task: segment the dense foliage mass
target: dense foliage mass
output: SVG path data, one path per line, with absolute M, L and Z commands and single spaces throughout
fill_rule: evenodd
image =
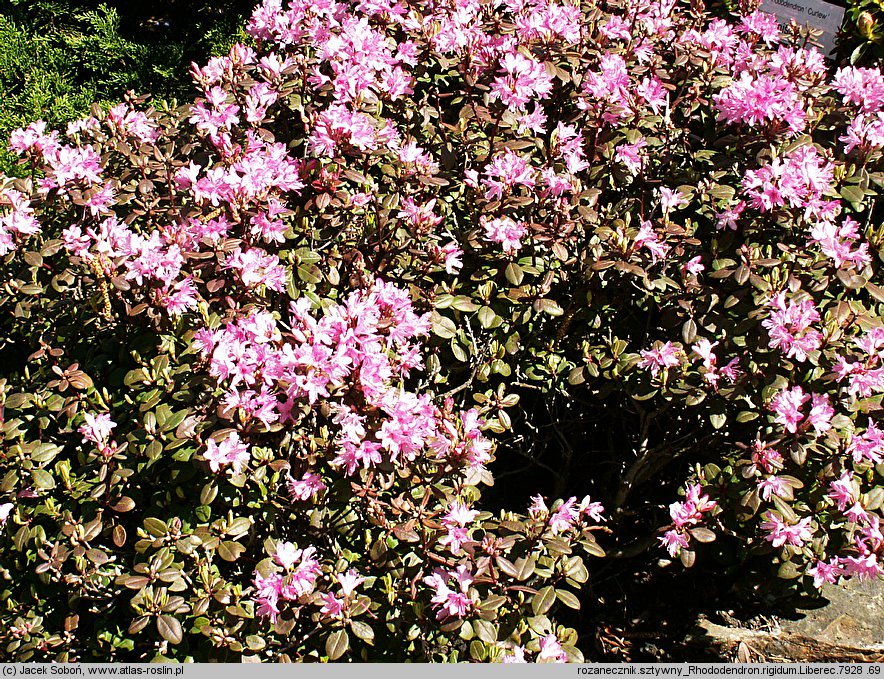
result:
M 797 588 L 883 574 L 884 433 L 877 423 L 884 394 L 884 290 L 877 285 L 883 234 L 873 212 L 884 140 L 884 77 L 878 70 L 848 67 L 832 74 L 799 30 L 782 37 L 773 18 L 745 6 L 732 22 L 710 17 L 699 3 L 653 0 L 574 4 L 549 0 L 324 2 L 264 0 L 247 26 L 254 43 L 191 69 L 202 96 L 186 110 L 145 108 L 136 98 L 55 131 L 37 122 L 11 135 L 25 178 L 3 182 L 0 223 L 4 324 L 0 482 L 0 640 L 12 659 L 389 660 L 565 661 L 583 659 L 582 644 L 561 613 L 595 605 L 585 584 L 606 549 L 621 555 L 649 549 L 689 567 L 716 543 L 727 542 L 733 563 L 761 554 Z M 494 478 L 513 474 L 525 458 L 554 472 L 522 495 L 516 483 L 486 500 Z
M 182 6 L 174 0 L 163 0 L 147 3 L 112 2 L 103 4 L 95 0 L 0 0 L 0 136 L 6 139 L 11 131 L 39 118 L 56 127 L 87 114 L 95 102 L 106 109 L 120 101 L 127 90 L 151 94 L 158 99 L 179 99 L 187 102 L 192 96 L 192 86 L 187 75 L 188 64 L 194 60 L 203 61 L 212 55 L 227 52 L 240 33 L 243 19 L 251 9 L 251 3 L 243 0 L 224 0 L 220 2 L 189 2 Z M 0 153 L 0 171 L 14 173 L 15 157 L 4 146 Z

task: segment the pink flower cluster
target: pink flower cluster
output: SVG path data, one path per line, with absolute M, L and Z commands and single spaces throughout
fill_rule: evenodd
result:
M 762 517 L 766 520 L 761 523 L 761 528 L 767 532 L 765 539 L 771 542 L 772 546 L 777 548 L 786 545 L 801 547 L 812 538 L 813 532 L 811 528 L 811 517 L 805 517 L 794 523 L 787 523 L 777 511 L 766 511 Z
M 658 539 L 666 548 L 669 554 L 674 557 L 679 555 L 683 549 L 687 549 L 690 545 L 690 529 L 699 526 L 704 520 L 704 515 L 717 508 L 717 502 L 711 500 L 708 495 L 702 494 L 702 490 L 699 484 L 694 484 L 687 487 L 686 492 L 686 498 L 684 502 L 675 502 L 669 506 L 669 513 L 673 523 L 673 528 L 669 529 Z
M 253 312 L 217 331 L 200 330 L 195 338 L 195 345 L 209 364 L 209 372 L 226 389 L 227 417 L 246 423 L 258 421 L 264 424 L 294 422 L 299 401 L 316 406 L 321 399 L 328 401 L 332 421 L 337 427 L 337 454 L 330 462 L 351 476 L 360 468 L 374 467 L 385 458 L 397 464 L 409 463 L 425 450 L 436 458 L 478 469 L 490 460 L 491 443 L 480 433 L 481 424 L 474 409 L 453 418 L 433 405 L 429 396 L 404 391 L 400 381 L 421 365 L 419 338 L 429 330 L 429 315 L 417 316 L 405 291 L 378 280 L 370 290 L 353 292 L 342 305 L 330 305 L 320 319 L 313 317 L 307 297 L 290 305 L 290 331 L 283 333 L 276 318 L 268 312 Z
M 279 602 L 285 601 L 303 605 L 307 602 L 307 596 L 313 592 L 318 578 L 322 572 L 318 561 L 315 557 L 316 551 L 314 547 L 299 549 L 289 542 L 279 542 L 276 547 L 274 558 L 275 563 L 283 568 L 282 572 L 274 571 L 265 576 L 256 571 L 253 583 L 256 590 L 254 597 L 258 605 L 256 612 L 262 616 L 269 616 L 274 623 L 280 613 Z
M 209 439 L 203 456 L 209 463 L 211 471 L 216 473 L 220 471 L 222 467 L 231 466 L 235 474 L 243 473 L 251 457 L 248 446 L 241 441 L 237 432 L 233 432 L 219 444 L 213 439 Z
M 522 222 L 517 222 L 508 217 L 504 216 L 499 218 L 487 220 L 483 218 L 483 223 L 486 238 L 491 241 L 502 244 L 504 253 L 511 255 L 515 254 L 521 248 L 522 243 L 521 239 L 526 235 L 527 231 L 526 225 Z
M 681 348 L 670 341 L 663 343 L 659 343 L 654 348 L 640 351 L 641 358 L 638 364 L 639 367 L 650 370 L 652 376 L 657 376 L 661 371 L 676 367 L 680 365 L 683 352 Z
M 434 590 L 431 601 L 436 609 L 436 620 L 443 620 L 447 618 L 464 618 L 470 613 L 478 602 L 478 593 L 471 586 L 475 580 L 467 564 L 462 564 L 453 571 L 447 571 L 442 568 L 435 569 L 433 573 L 422 579 L 424 583 Z M 452 580 L 456 583 L 452 588 Z
M 803 145 L 786 154 L 783 158 L 776 157 L 769 163 L 756 170 L 747 170 L 743 179 L 742 186 L 751 206 L 763 212 L 768 212 L 787 204 L 793 208 L 803 208 L 807 214 L 822 217 L 829 216 L 838 205 L 838 201 L 825 201 L 822 196 L 833 187 L 834 165 L 821 156 L 813 145 Z
M 5 525 L 7 521 L 9 516 L 14 508 L 14 504 L 10 502 L 0 504 L 0 526 Z
M 170 229 L 155 230 L 146 237 L 120 221 L 114 216 L 109 216 L 94 226 L 83 227 L 77 224 L 65 229 L 62 235 L 65 247 L 70 253 L 84 262 L 91 263 L 109 277 L 117 276 L 122 268 L 125 273 L 124 278 L 146 288 L 153 297 L 151 301 L 165 309 L 172 315 L 178 315 L 197 306 L 199 294 L 190 275 L 181 275 L 184 262 L 182 247 L 190 244 L 184 233 Z
M 840 225 L 828 220 L 822 219 L 818 221 L 812 226 L 810 235 L 812 241 L 818 245 L 824 254 L 833 260 L 836 267 L 840 268 L 845 264 L 851 264 L 859 271 L 871 261 L 868 243 L 860 243 L 857 247 L 856 244 L 860 238 L 859 224 L 852 217 L 846 217 Z
M 785 389 L 774 396 L 769 407 L 776 416 L 774 421 L 783 426 L 787 432 L 794 434 L 812 427 L 815 433 L 819 435 L 829 431 L 832 426 L 831 422 L 834 412 L 829 395 L 825 394 L 805 393 L 801 386 L 796 386 L 789 389 Z M 811 401 L 810 411 L 805 412 L 804 406 Z
M 835 584 L 843 576 L 866 580 L 876 579 L 884 574 L 884 534 L 882 534 L 880 518 L 875 514 L 869 514 L 859 501 L 857 481 L 850 472 L 844 472 L 839 479 L 831 482 L 828 496 L 836 502 L 838 510 L 844 513 L 845 520 L 856 526 L 849 552 L 846 556 L 833 556 L 828 561 L 818 560 L 807 570 L 807 574 L 814 578 L 814 586 L 820 587 L 825 583 Z
M 532 502 L 528 509 L 529 516 L 536 521 L 544 521 L 551 534 L 556 535 L 586 525 L 590 522 L 597 523 L 604 520 L 604 508 L 602 504 L 591 500 L 590 496 L 585 496 L 579 503 L 576 497 L 572 497 L 565 501 L 553 512 L 548 508 L 542 496 L 538 495 L 531 498 Z
M 87 412 L 84 415 L 84 424 L 80 426 L 78 430 L 83 436 L 83 442 L 93 443 L 101 455 L 107 457 L 113 456 L 117 450 L 117 445 L 111 437 L 113 430 L 116 425 L 111 419 L 109 414 L 103 413 L 97 415 Z
M 850 396 L 864 398 L 884 391 L 884 328 L 876 327 L 868 330 L 862 337 L 854 338 L 853 344 L 861 352 L 860 356 L 850 356 L 859 360 L 848 361 L 846 356 L 839 356 L 834 367 L 838 383 L 848 380 L 847 391 Z
M 40 231 L 40 226 L 34 215 L 34 211 L 25 195 L 11 188 L 0 188 L 0 257 L 17 249 L 17 240 L 21 237 L 33 235 Z
M 462 545 L 469 540 L 469 526 L 479 514 L 478 510 L 473 510 L 461 501 L 454 501 L 441 521 L 448 533 L 440 539 L 440 544 L 447 546 L 451 553 L 456 556 L 462 553 Z
M 703 360 L 703 378 L 705 382 L 716 389 L 722 377 L 732 383 L 736 381 L 741 372 L 739 368 L 739 358 L 733 357 L 726 365 L 719 367 L 717 363 L 718 357 L 713 351 L 719 342 L 711 342 L 705 338 L 701 338 L 692 347 L 692 353 Z
M 854 433 L 852 436 L 845 452 L 852 457 L 854 464 L 864 463 L 881 464 L 884 460 L 884 432 L 875 424 L 874 420 L 869 420 L 866 431 L 862 433 Z
M 812 324 L 820 321 L 820 315 L 811 299 L 805 298 L 798 302 L 791 300 L 787 302 L 785 292 L 775 294 L 768 305 L 773 309 L 770 316 L 761 323 L 768 330 L 770 347 L 779 349 L 785 353 L 788 358 L 794 358 L 800 362 L 807 361 L 807 354 L 820 348 L 823 340 L 822 334 L 817 330 L 812 328 Z

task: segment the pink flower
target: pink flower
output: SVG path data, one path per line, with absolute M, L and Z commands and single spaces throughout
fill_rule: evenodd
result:
M 489 99 L 499 99 L 511 110 L 523 110 L 526 104 L 536 98 L 546 98 L 552 89 L 553 81 L 543 64 L 527 57 L 519 52 L 512 52 L 504 55 L 500 63 L 502 74 L 496 78 L 491 85 Z
M 447 526 L 456 525 L 461 526 L 465 526 L 473 522 L 479 513 L 477 510 L 472 510 L 463 502 L 457 500 L 452 502 L 447 513 L 442 519 L 442 523 Z
M 855 577 L 859 580 L 875 580 L 884 574 L 884 569 L 878 562 L 875 553 L 862 556 L 850 556 L 839 559 L 839 563 L 845 575 Z
M 251 458 L 248 446 L 239 440 L 238 432 L 234 432 L 219 444 L 213 439 L 208 439 L 206 451 L 202 455 L 208 461 L 211 471 L 217 473 L 223 466 L 232 465 L 233 471 L 238 474 L 244 470 Z
M 716 213 L 715 217 L 717 221 L 716 228 L 720 230 L 727 228 L 736 231 L 738 227 L 738 220 L 741 216 L 746 206 L 745 201 L 739 201 L 737 204 L 724 210 L 720 213 Z
M 854 247 L 860 238 L 859 225 L 853 218 L 847 216 L 840 226 L 830 221 L 820 220 L 811 228 L 811 239 L 820 246 L 823 253 L 834 261 L 835 266 L 840 268 L 845 264 L 851 264 L 857 269 L 861 269 L 871 261 L 868 243 L 861 243 L 858 247 Z
M 847 448 L 846 453 L 852 456 L 854 463 L 870 462 L 874 464 L 880 464 L 884 458 L 884 431 L 880 430 L 873 420 L 869 420 L 867 428 L 865 432 L 861 434 L 854 434 L 851 438 Z
M 770 501 L 772 495 L 780 497 L 784 497 L 789 494 L 790 486 L 786 481 L 780 477 L 776 476 L 770 476 L 765 479 L 758 482 L 758 487 L 761 497 L 766 501 Z
M 529 516 L 535 520 L 548 516 L 549 510 L 542 496 L 538 495 L 531 497 L 532 503 L 528 509 Z
M 474 603 L 470 595 L 470 589 L 473 579 L 466 564 L 462 564 L 453 572 L 448 572 L 440 568 L 436 569 L 433 574 L 424 578 L 423 582 L 434 589 L 434 595 L 431 600 L 438 610 L 436 616 L 438 621 L 450 617 L 464 618 L 472 608 Z M 449 584 L 451 577 L 457 581 L 456 589 L 450 589 Z
M 719 119 L 730 124 L 738 123 L 756 127 L 773 123 L 782 123 L 787 126 L 790 134 L 794 136 L 802 132 L 806 125 L 806 115 L 803 101 L 797 88 L 788 80 L 780 75 L 764 74 L 755 76 L 745 71 L 728 86 L 713 96 Z
M 320 612 L 323 616 L 334 618 L 342 617 L 343 614 L 344 602 L 329 591 L 320 595 L 323 602 Z
M 603 506 L 600 502 L 593 502 L 588 494 L 578 505 L 577 509 L 581 516 L 584 516 L 596 522 L 604 521 L 604 517 L 603 515 L 605 510 Z
M 361 584 L 365 582 L 366 578 L 362 577 L 355 569 L 350 569 L 344 574 L 339 573 L 335 576 L 341 587 L 345 598 L 350 598 L 357 587 Z
M 837 507 L 839 511 L 844 511 L 848 504 L 854 503 L 857 499 L 856 493 L 853 480 L 853 474 L 849 471 L 845 471 L 838 479 L 831 482 L 829 486 L 830 489 L 827 495 L 836 502 Z
M 678 190 L 673 190 L 666 187 L 660 187 L 658 190 L 660 196 L 661 208 L 666 216 L 673 210 L 688 204 L 688 199 Z
M 820 321 L 820 316 L 812 300 L 804 299 L 797 303 L 793 301 L 786 302 L 785 293 L 781 292 L 772 298 L 769 306 L 773 308 L 770 317 L 761 322 L 770 335 L 769 346 L 785 351 L 787 357 L 794 358 L 800 362 L 806 361 L 808 352 L 818 349 L 822 344 L 822 334 L 811 327 L 812 323 Z
M 843 569 L 839 564 L 837 557 L 833 557 L 829 562 L 821 561 L 816 561 L 813 567 L 809 568 L 807 573 L 813 577 L 814 581 L 814 587 L 819 588 L 826 583 L 833 584 L 837 583 L 838 579 L 843 573 Z
M 486 167 L 484 173 L 487 177 L 480 180 L 486 188 L 485 198 L 489 200 L 496 200 L 510 194 L 514 187 L 520 185 L 529 188 L 533 188 L 535 184 L 535 172 L 526 160 L 510 149 L 506 149 L 503 153 L 497 153 Z
M 658 539 L 666 548 L 671 557 L 676 557 L 680 553 L 682 549 L 687 549 L 689 546 L 689 541 L 687 537 L 682 531 L 672 529 L 665 532 L 663 536 Z
M 527 663 L 524 653 L 525 651 L 524 647 L 516 645 L 511 649 L 511 653 L 503 654 L 502 663 L 510 664 L 517 663 L 515 664 Z
M 859 524 L 865 523 L 869 521 L 869 516 L 864 507 L 859 502 L 855 502 L 851 507 L 844 512 L 845 517 L 851 522 Z
M 837 70 L 833 80 L 833 86 L 843 97 L 845 103 L 858 105 L 863 112 L 870 113 L 876 113 L 884 107 L 884 76 L 878 68 L 869 68 L 843 67 Z
M 772 400 L 770 408 L 776 415 L 775 422 L 783 425 L 786 430 L 791 433 L 797 433 L 799 424 L 804 416 L 802 408 L 811 398 L 811 394 L 805 394 L 800 385 L 789 389 L 785 389 L 777 394 Z
M 105 413 L 94 415 L 88 412 L 84 414 L 85 422 L 78 430 L 84 436 L 83 441 L 94 443 L 101 448 L 105 447 L 116 423 L 112 421 L 109 414 Z
M 651 255 L 652 262 L 656 262 L 659 259 L 664 259 L 671 248 L 662 241 L 654 230 L 651 221 L 642 221 L 641 226 L 635 237 L 634 248 L 646 248 Z
M 482 219 L 486 237 L 493 242 L 500 243 L 503 247 L 504 253 L 511 255 L 516 253 L 521 248 L 522 244 L 521 240 L 527 232 L 526 225 L 522 222 L 517 222 L 506 216 L 490 220 L 485 219 L 483 215 Z
M 807 215 L 821 216 L 829 212 L 830 204 L 823 200 L 824 194 L 831 190 L 834 176 L 834 165 L 821 156 L 813 145 L 803 145 L 792 151 L 782 158 L 777 157 L 757 170 L 747 170 L 744 176 L 742 185 L 752 207 L 763 212 L 771 211 L 788 203 L 792 208 L 804 208 Z
M 289 477 L 288 482 L 288 487 L 293 499 L 300 501 L 307 501 L 315 497 L 328 487 L 322 481 L 320 475 L 310 472 L 306 472 L 302 478 L 298 480 Z
M 538 656 L 538 662 L 549 661 L 560 663 L 566 663 L 568 658 L 561 644 L 555 635 L 550 634 L 540 639 L 540 652 Z
M 462 543 L 469 541 L 469 532 L 466 527 L 478 516 L 479 512 L 475 510 L 471 510 L 463 503 L 459 501 L 454 501 L 451 505 L 448 511 L 441 521 L 446 528 L 448 533 L 440 539 L 440 544 L 448 546 L 453 554 L 459 554 L 462 550 Z
M 684 270 L 688 273 L 695 275 L 698 275 L 704 271 L 706 267 L 702 263 L 702 256 L 698 255 L 688 261 L 684 266 Z
M 649 350 L 640 350 L 641 359 L 638 363 L 639 367 L 645 368 L 650 370 L 652 376 L 656 376 L 663 370 L 679 366 L 680 364 L 681 349 L 675 345 L 670 340 Z
M 795 524 L 786 524 L 779 514 L 772 511 L 768 511 L 763 514 L 765 521 L 761 523 L 761 528 L 769 533 L 764 537 L 775 547 L 781 547 L 785 544 L 800 547 L 812 538 L 811 517 L 806 517 L 800 520 Z
M 812 394 L 812 398 L 811 409 L 807 416 L 807 420 L 813 427 L 816 434 L 820 435 L 832 429 L 831 420 L 834 415 L 834 410 L 831 405 L 830 399 L 828 395 Z
M 278 605 L 284 583 L 284 578 L 275 572 L 265 578 L 256 572 L 253 582 L 256 589 L 255 598 L 257 605 L 256 613 L 260 616 L 270 617 L 271 621 L 275 623 L 280 612 Z
M 285 599 L 293 601 L 312 592 L 315 587 L 315 583 L 321 572 L 319 563 L 314 557 L 316 549 L 312 546 L 304 549 L 297 549 L 290 543 L 285 542 L 277 545 L 275 561 L 285 568 L 287 573 L 284 577 L 284 583 L 280 590 L 280 595 Z
M 9 502 L 0 504 L 0 526 L 5 525 L 8 519 L 8 518 L 14 507 L 13 503 Z
M 404 197 L 401 204 L 402 208 L 396 217 L 405 217 L 411 225 L 418 232 L 427 232 L 437 225 L 442 221 L 442 217 L 433 212 L 436 202 L 435 198 L 423 204 L 418 204 L 410 198 Z
M 226 269 L 232 269 L 238 271 L 243 285 L 249 288 L 253 288 L 261 285 L 278 292 L 284 292 L 287 278 L 286 270 L 279 262 L 279 258 L 275 255 L 270 255 L 260 248 L 253 247 L 245 252 L 238 248 L 229 255 L 223 266 Z
M 741 17 L 741 24 L 736 30 L 741 33 L 755 36 L 767 45 L 772 45 L 780 40 L 779 24 L 776 15 L 757 10 L 750 14 Z
M 461 259 L 463 255 L 463 251 L 456 243 L 451 242 L 441 248 L 441 253 L 444 258 L 444 266 L 446 273 L 450 275 L 459 272 L 463 265 Z
M 579 510 L 575 507 L 576 503 L 576 497 L 572 497 L 561 505 L 551 516 L 549 522 L 549 526 L 550 530 L 554 535 L 565 531 L 573 527 L 580 515 Z
M 298 549 L 290 542 L 279 542 L 276 546 L 276 551 L 273 559 L 281 566 L 287 570 L 291 570 L 300 558 L 302 551 Z
M 699 520 L 701 514 L 711 511 L 717 507 L 717 502 L 710 499 L 709 495 L 702 493 L 702 488 L 699 483 L 695 483 L 687 487 L 686 492 L 686 504 L 693 507 Z
M 646 162 L 646 155 L 642 153 L 643 149 L 647 147 L 647 141 L 641 137 L 631 144 L 621 144 L 617 146 L 615 154 L 618 161 L 622 162 L 633 175 L 637 175 L 644 167 Z

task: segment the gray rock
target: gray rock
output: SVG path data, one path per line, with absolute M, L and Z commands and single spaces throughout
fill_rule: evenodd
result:
M 842 586 L 826 585 L 822 592 L 829 603 L 821 608 L 805 609 L 802 617 L 796 620 L 778 619 L 764 629 L 745 627 L 735 620 L 731 625 L 721 626 L 704 619 L 698 622 L 698 634 L 688 639 L 688 643 L 712 646 L 725 659 L 743 662 L 781 661 L 816 662 L 838 661 L 884 662 L 884 580 L 866 582 L 853 581 Z
M 780 626 L 784 631 L 803 635 L 824 643 L 849 646 L 860 649 L 873 650 L 884 650 L 884 581 L 877 580 L 864 582 L 852 581 L 843 586 L 825 585 L 822 591 L 829 604 L 819 609 L 807 611 L 802 619 L 794 621 L 781 621 Z

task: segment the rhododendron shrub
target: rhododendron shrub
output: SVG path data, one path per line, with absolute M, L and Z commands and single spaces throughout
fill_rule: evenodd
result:
M 727 540 L 737 560 L 763 554 L 780 575 L 806 587 L 883 573 L 884 435 L 877 422 L 883 390 L 879 228 L 874 207 L 881 155 L 884 78 L 878 70 L 846 68 L 833 73 L 800 31 L 781 37 L 774 18 L 746 7 L 729 22 L 673 0 L 573 4 L 542 1 L 355 3 L 265 0 L 247 25 L 254 42 L 192 69 L 199 97 L 178 111 L 145 109 L 137 98 L 56 131 L 36 122 L 9 140 L 29 177 L 0 187 L 4 327 L 3 442 L 0 512 L 4 550 L 0 613 L 6 653 L 15 659 L 388 660 L 564 661 L 584 658 L 569 610 L 594 605 L 588 591 L 600 528 L 613 555 L 703 561 L 704 543 Z M 532 487 L 493 481 L 518 474 L 527 457 Z

